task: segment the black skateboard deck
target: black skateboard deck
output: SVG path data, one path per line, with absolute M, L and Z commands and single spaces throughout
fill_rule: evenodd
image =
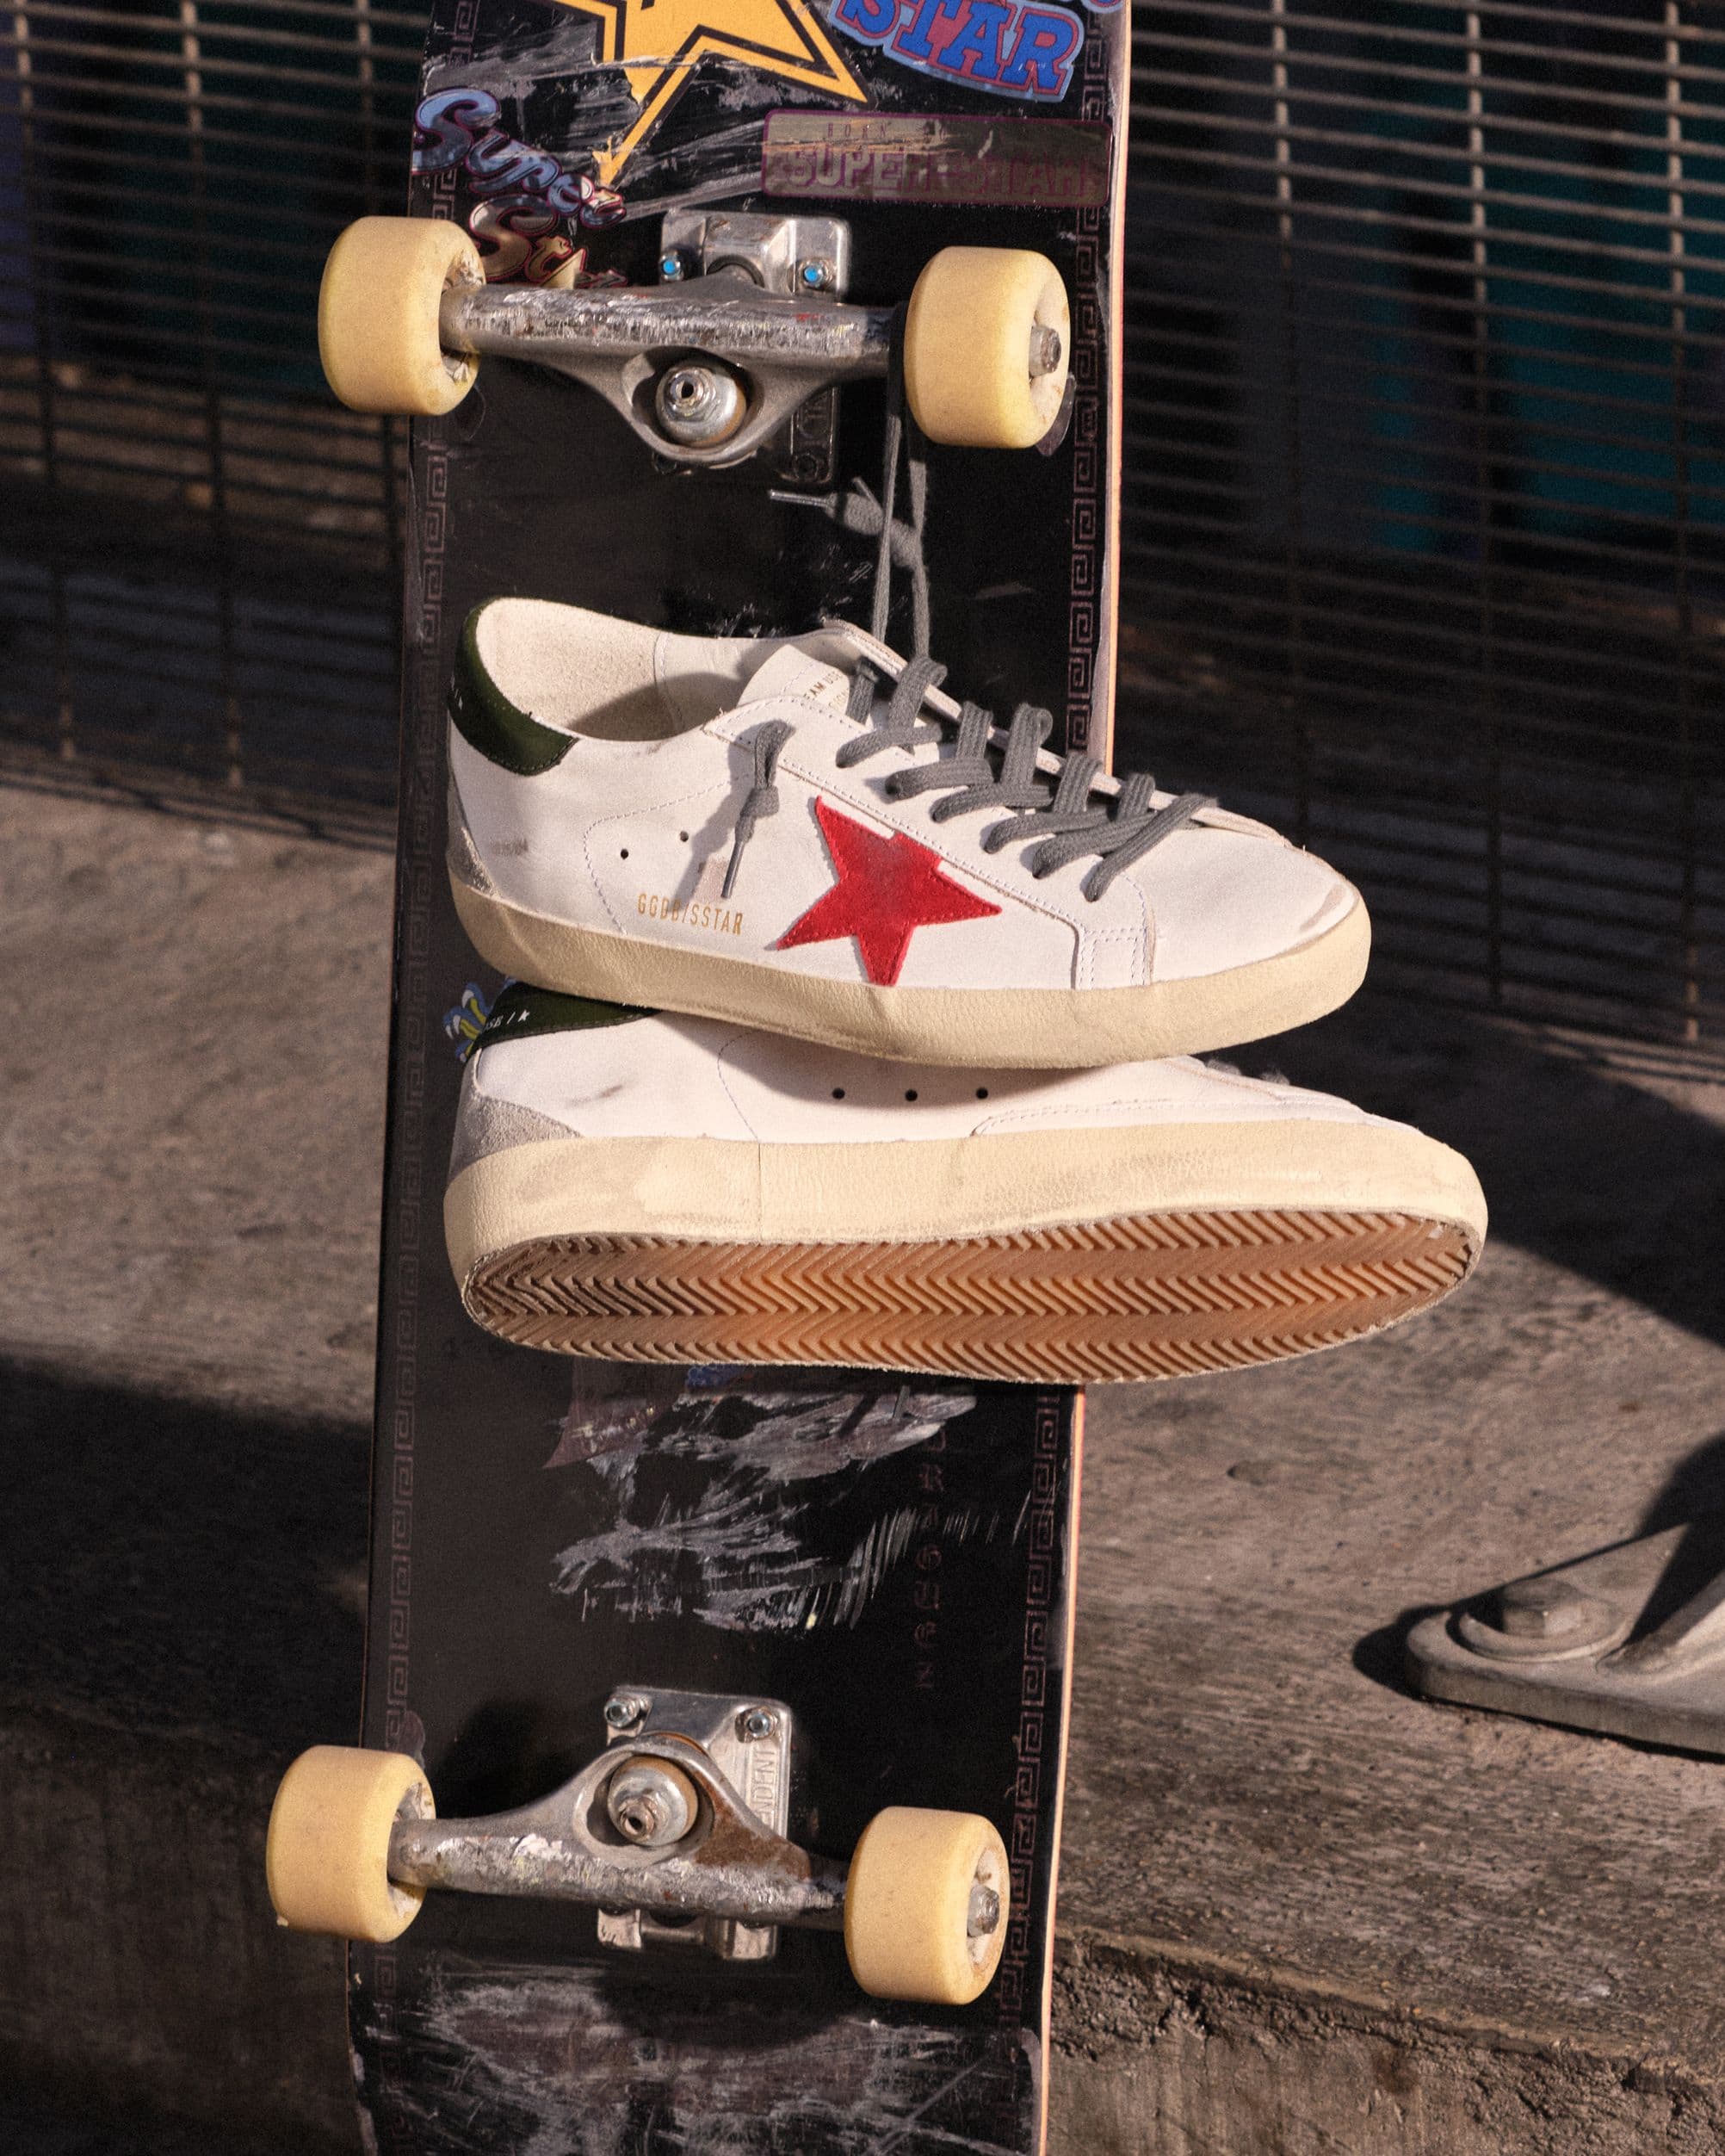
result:
M 365 1733 L 368 1744 L 422 1753 L 442 1813 L 507 1810 L 557 1787 L 603 1745 L 603 1707 L 618 1683 L 789 1701 L 799 1717 L 788 1826 L 794 1838 L 843 1854 L 888 1801 L 980 1811 L 1001 1828 L 1011 1862 L 1013 1912 L 1001 1970 L 977 2003 L 959 2010 L 887 2004 L 858 1992 L 837 1935 L 784 1930 L 774 1961 L 742 1966 L 667 1945 L 623 1952 L 600 1945 L 595 1913 L 570 1905 L 435 1893 L 399 1942 L 352 1949 L 349 2012 L 361 2097 L 383 2151 L 1020 2151 L 1041 2147 L 1049 1949 L 1066 1727 L 1080 1399 L 1068 1392 L 787 1371 L 643 1372 L 566 1364 L 475 1344 L 431 1248 L 395 1248 L 396 1385 L 378 1449 L 376 1555 Z
M 665 1934 L 636 1949 L 603 1942 L 597 1913 L 570 1903 L 435 1892 L 399 1941 L 351 1949 L 349 2013 L 359 2095 L 381 2151 L 649 2153 L 1037 2152 L 1043 2142 L 1049 1961 L 1069 1673 L 1082 1398 L 1070 1391 L 869 1373 L 573 1364 L 493 1341 L 464 1316 L 444 1251 L 440 1207 L 464 1034 L 497 987 L 461 938 L 445 873 L 445 697 L 455 639 L 470 607 L 500 592 L 571 601 L 693 633 L 798 632 L 835 613 L 867 621 L 876 550 L 853 481 L 881 493 L 885 388 L 847 385 L 828 418 L 737 470 L 693 473 L 667 466 L 587 387 L 534 366 L 488 357 L 467 400 L 413 433 L 394 992 L 363 1744 L 420 1756 L 443 1817 L 507 1810 L 552 1792 L 605 1746 L 605 1707 L 620 1688 L 782 1701 L 796 1716 L 787 1825 L 792 1839 L 842 1859 L 883 1805 L 928 1805 L 986 1814 L 1004 1835 L 1012 1872 L 1011 1927 L 999 1975 L 969 2007 L 899 2005 L 860 1992 L 835 1933 L 783 1929 L 772 1959 L 729 1961 Z M 653 279 L 667 211 L 691 207 L 842 218 L 851 237 L 851 292 L 875 304 L 901 300 L 926 257 L 947 244 L 1034 246 L 1059 264 L 1073 301 L 1073 379 L 1060 425 L 1041 454 L 930 449 L 924 534 L 933 650 L 965 695 L 1050 706 L 1069 746 L 1106 756 L 1111 706 L 1117 368 L 1114 224 L 1124 143 L 1125 12 L 965 0 L 946 13 L 907 1 L 436 0 L 427 46 L 414 214 L 463 220 L 511 276 Z M 910 643 L 906 603 L 889 633 Z

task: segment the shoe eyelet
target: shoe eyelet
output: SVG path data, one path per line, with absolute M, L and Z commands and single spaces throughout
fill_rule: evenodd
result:
M 986 1100 L 989 1097 L 988 1087 L 977 1087 L 975 1097 L 980 1100 Z
M 620 858 L 626 860 L 629 858 L 629 850 L 626 847 L 621 850 Z
M 843 1100 L 845 1097 L 845 1089 L 842 1087 L 832 1088 L 832 1098 L 836 1100 Z
M 904 1098 L 908 1102 L 915 1102 L 918 1097 L 918 1091 L 914 1088 L 906 1090 Z

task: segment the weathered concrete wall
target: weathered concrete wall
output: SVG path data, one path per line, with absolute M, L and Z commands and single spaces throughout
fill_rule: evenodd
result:
M 1209 1962 L 1143 1941 L 1117 1944 L 1069 1942 L 1057 1973 L 1061 2071 L 1054 2079 L 1051 2146 L 1068 2153 L 1105 2150 L 1112 2156 L 1709 2156 L 1725 2143 L 1725 2091 L 1675 2059 L 1599 2054 L 1505 2023 L 1448 2024 L 1275 1973 Z
M 0 2084 L 73 2109 L 150 2110 L 198 2120 L 232 2136 L 230 2147 L 289 2137 L 306 2150 L 356 2148 L 342 2022 L 342 1950 L 332 1942 L 279 1934 L 263 1885 L 263 1828 L 282 1761 L 249 1746 L 15 1711 L 0 1722 Z
M 339 1950 L 277 1931 L 262 1882 L 262 1831 L 280 1769 L 307 1741 L 349 1739 L 356 1727 L 392 867 L 383 853 L 26 790 L 0 788 L 0 908 L 9 935 L 12 1050 L 0 1065 L 0 2089 L 135 2122 L 151 2110 L 206 2122 L 224 2147 L 357 2147 L 348 2085 Z

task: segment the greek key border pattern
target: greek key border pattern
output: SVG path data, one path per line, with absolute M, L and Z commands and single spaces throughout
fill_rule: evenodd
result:
M 1108 272 L 1104 247 L 1104 208 L 1094 205 L 1076 211 L 1071 374 L 1075 390 L 1069 431 L 1073 446 L 1065 748 L 1086 752 L 1096 734 L 1098 659 L 1103 645 L 1105 569 L 1104 467 L 1109 446 L 1104 389 L 1109 360 L 1106 333 Z M 1079 113 L 1085 121 L 1110 121 L 1109 39 L 1097 35 L 1086 42 Z
M 406 746 L 399 831 L 397 1007 L 400 1025 L 393 1111 L 394 1215 L 392 1336 L 379 1342 L 380 1365 L 391 1372 L 384 1663 L 384 1741 L 386 1749 L 417 1749 L 409 1701 L 415 1457 L 418 1394 L 418 1324 L 430 984 L 429 971 L 442 740 L 442 658 L 444 576 L 448 536 L 448 455 L 441 421 L 416 424 L 412 455 L 418 571 L 405 626 L 412 658 L 411 709 L 414 731 Z M 455 213 L 455 174 L 450 170 L 416 183 L 416 208 L 435 219 L 452 220 Z M 389 2015 L 398 1992 L 396 1949 L 383 1946 L 369 1956 L 374 2002 Z M 459 60 L 473 49 L 479 0 L 461 0 L 454 11 L 449 56 Z
M 1063 1392 L 1039 1390 L 1036 1404 L 1031 1494 L 1027 1521 L 1027 1561 L 1015 1778 L 1008 1844 L 1011 1905 L 1007 1941 L 996 1980 L 999 2018 L 1007 2024 L 1022 2020 L 1033 1936 L 1053 1921 L 1053 1908 L 1040 1912 L 1031 1900 L 1041 1834 L 1045 1764 L 1058 1776 L 1064 1653 L 1060 1518 L 1061 1437 L 1068 1407 Z

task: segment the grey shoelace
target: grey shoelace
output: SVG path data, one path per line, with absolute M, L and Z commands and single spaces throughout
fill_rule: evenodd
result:
M 733 847 L 720 892 L 721 899 L 730 899 L 745 851 L 760 819 L 777 814 L 780 803 L 776 782 L 776 765 L 781 751 L 794 729 L 788 722 L 771 722 L 759 728 L 751 738 L 752 758 L 752 781 L 737 818 Z
M 901 799 L 935 790 L 946 794 L 930 811 L 935 822 L 978 810 L 1001 808 L 1009 814 L 981 833 L 981 846 L 990 854 L 1017 841 L 1038 840 L 1027 865 L 1038 881 L 1089 855 L 1099 857 L 1080 886 L 1085 899 L 1095 903 L 1124 869 L 1214 802 L 1209 796 L 1188 793 L 1155 808 L 1153 779 L 1145 772 L 1128 775 L 1116 795 L 1091 796 L 1103 769 L 1098 759 L 1073 755 L 1061 759 L 1055 776 L 1039 771 L 1036 760 L 1054 727 L 1048 710 L 1020 703 L 1009 722 L 1004 748 L 993 746 L 994 719 L 988 710 L 966 700 L 959 712 L 955 750 L 937 762 L 893 772 L 884 784 L 888 798 Z M 926 693 L 943 681 L 946 670 L 924 656 L 909 660 L 869 733 L 841 746 L 836 760 L 842 768 L 861 763 L 889 747 L 909 751 L 919 743 L 945 739 L 945 724 L 920 721 Z M 875 672 L 864 662 L 853 678 L 850 716 L 861 720 L 875 707 Z
M 1094 794 L 1103 768 L 1097 759 L 1075 755 L 1062 759 L 1054 775 L 1038 771 L 1036 760 L 1054 727 L 1049 711 L 1021 703 L 1011 718 L 1003 747 L 993 743 L 993 715 L 968 700 L 961 706 L 955 750 L 936 762 L 893 771 L 884 783 L 887 797 L 900 800 L 933 790 L 946 795 L 930 812 L 935 822 L 978 810 L 1003 809 L 1008 813 L 980 834 L 983 851 L 992 853 L 1018 841 L 1037 841 L 1027 865 L 1039 881 L 1085 857 L 1097 857 L 1079 888 L 1087 901 L 1097 901 L 1122 871 L 1214 802 L 1210 796 L 1189 792 L 1156 808 L 1153 777 L 1139 771 L 1124 778 L 1116 796 Z M 881 753 L 946 740 L 950 722 L 921 716 L 927 693 L 943 680 L 946 669 L 924 655 L 907 660 L 884 704 L 876 705 L 878 675 L 869 661 L 859 662 L 852 679 L 848 715 L 858 721 L 875 716 L 869 731 L 841 745 L 835 761 L 846 769 Z M 776 763 L 793 727 L 775 720 L 751 734 L 752 783 L 739 811 L 721 897 L 730 897 L 745 851 L 761 818 L 777 813 Z
M 936 790 L 947 794 L 930 812 L 937 822 L 976 810 L 999 808 L 1009 812 L 981 833 L 982 849 L 991 854 L 1018 840 L 1038 841 L 1028 864 L 1033 878 L 1044 879 L 1084 857 L 1097 857 L 1079 888 L 1087 901 L 1098 901 L 1120 872 L 1215 802 L 1211 796 L 1187 793 L 1154 808 L 1154 778 L 1144 772 L 1127 774 L 1116 795 L 1092 795 L 1103 765 L 1091 756 L 1067 755 L 1052 777 L 1037 770 L 1037 758 L 1054 728 L 1051 712 L 1023 703 L 1016 707 L 1002 747 L 994 746 L 992 713 L 967 700 L 960 708 L 955 752 L 931 764 L 892 773 L 884 790 L 894 800 Z M 871 626 L 876 641 L 886 641 L 894 562 L 911 573 L 914 648 L 882 708 L 876 709 L 881 675 L 870 662 L 860 660 L 852 678 L 847 711 L 854 721 L 875 721 L 868 733 L 841 746 L 836 761 L 845 769 L 883 752 L 946 740 L 950 722 L 921 716 L 927 693 L 944 680 L 946 669 L 929 657 L 930 595 L 923 536 L 928 469 L 895 363 L 889 379 L 882 490 L 878 504 L 858 480 L 839 520 L 877 540 Z M 760 819 L 777 813 L 776 765 L 791 725 L 773 721 L 752 735 L 752 783 L 740 810 L 721 896 L 730 897 L 745 848 Z M 910 518 L 900 522 L 894 512 L 900 459 L 907 468 Z

